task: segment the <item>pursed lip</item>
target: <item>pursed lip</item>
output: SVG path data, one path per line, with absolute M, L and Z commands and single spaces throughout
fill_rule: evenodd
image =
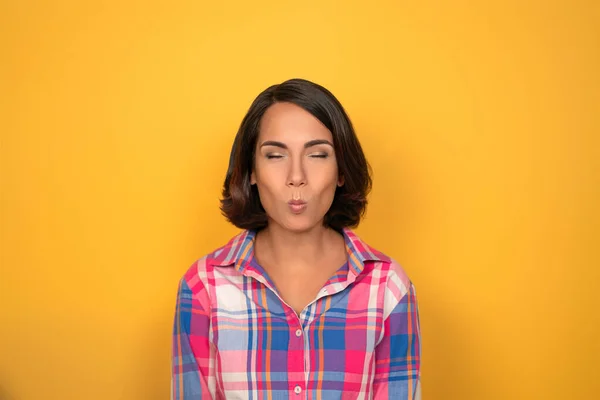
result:
M 306 201 L 300 200 L 291 200 L 287 203 L 290 205 L 294 205 L 298 206 L 305 205 L 306 203 Z
M 300 200 L 292 200 L 288 202 L 288 205 L 292 213 L 296 214 L 300 214 L 306 209 L 307 205 L 306 201 Z

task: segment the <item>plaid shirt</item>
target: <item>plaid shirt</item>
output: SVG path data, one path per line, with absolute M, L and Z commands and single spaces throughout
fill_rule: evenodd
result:
M 280 299 L 271 280 L 253 258 L 254 231 L 244 231 L 235 237 L 225 246 L 195 262 L 185 274 L 179 285 L 174 327 L 172 367 L 172 400 L 209 399 L 323 399 L 420 399 L 420 336 L 418 310 L 415 288 L 403 270 L 396 262 L 365 244 L 348 228 L 344 232 L 348 261 L 323 287 L 313 302 L 298 315 Z

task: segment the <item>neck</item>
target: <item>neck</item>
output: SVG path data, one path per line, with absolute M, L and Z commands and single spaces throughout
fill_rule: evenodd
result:
M 281 226 L 271 223 L 268 227 L 260 231 L 257 236 L 256 243 L 259 254 L 259 263 L 263 259 L 268 260 L 276 265 L 287 265 L 292 268 L 297 266 L 303 268 L 312 265 L 318 265 L 317 261 L 322 260 L 328 252 L 330 253 L 337 243 L 343 242 L 342 236 L 333 229 L 320 225 L 315 227 L 308 231 L 300 232 L 292 232 L 281 227 Z

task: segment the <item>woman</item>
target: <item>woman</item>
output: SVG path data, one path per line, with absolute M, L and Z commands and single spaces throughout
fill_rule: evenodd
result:
M 350 228 L 357 226 L 365 210 L 371 183 L 369 167 L 349 119 L 340 103 L 327 89 L 306 80 L 294 79 L 265 89 L 254 101 L 242 122 L 235 139 L 224 184 L 221 208 L 226 218 L 243 231 L 223 246 L 194 263 L 180 282 L 174 327 L 172 393 L 173 399 L 420 399 L 420 336 L 416 295 L 413 285 L 401 267 L 387 256 L 364 243 Z

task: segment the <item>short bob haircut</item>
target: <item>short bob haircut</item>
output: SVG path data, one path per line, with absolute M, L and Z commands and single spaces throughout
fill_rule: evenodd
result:
M 257 186 L 250 184 L 250 177 L 254 167 L 255 151 L 259 134 L 261 118 L 270 106 L 279 102 L 289 102 L 301 107 L 317 118 L 331 132 L 340 176 L 345 180 L 343 186 L 337 187 L 332 204 L 324 218 L 324 225 L 339 231 L 346 227 L 351 228 L 357 226 L 365 212 L 367 203 L 367 196 L 372 187 L 371 170 L 349 118 L 341 104 L 330 91 L 319 85 L 304 79 L 292 79 L 269 87 L 256 97 L 242 121 L 232 147 L 229 164 L 222 192 L 221 211 L 230 223 L 241 229 L 259 230 L 267 226 L 268 220 L 266 213 L 260 202 Z

